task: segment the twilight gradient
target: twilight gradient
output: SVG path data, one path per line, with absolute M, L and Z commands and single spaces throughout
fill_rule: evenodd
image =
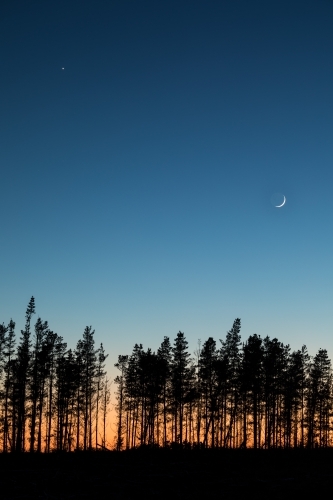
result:
M 184 331 L 193 353 L 198 339 L 223 338 L 237 316 L 242 320 L 242 339 L 253 333 L 275 337 L 297 349 L 306 343 L 312 355 L 322 346 L 333 356 L 333 200 L 332 196 L 333 174 L 333 3 L 327 0 L 297 1 L 127 0 L 104 1 L 52 0 L 46 2 L 6 1 L 1 9 L 0 167 L 1 171 L 0 320 L 8 323 L 11 317 L 17 322 L 17 335 L 23 326 L 25 310 L 31 295 L 35 296 L 37 313 L 74 348 L 86 325 L 93 325 L 97 345 L 102 341 L 109 355 L 108 364 L 112 378 L 118 354 L 129 354 L 135 342 L 156 350 L 166 334 L 173 340 L 179 330 Z M 270 197 L 278 191 L 285 195 L 288 203 L 280 209 L 273 208 Z

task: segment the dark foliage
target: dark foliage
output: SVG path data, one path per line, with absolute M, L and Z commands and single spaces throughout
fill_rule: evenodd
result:
M 105 446 L 105 437 L 106 417 L 110 400 L 110 386 L 104 370 L 106 356 L 102 343 L 97 350 L 94 346 L 94 332 L 91 327 L 86 326 L 82 339 L 78 341 L 75 351 L 67 349 L 67 345 L 59 335 L 51 331 L 47 322 L 38 317 L 32 333 L 32 317 L 35 313 L 35 301 L 33 296 L 29 302 L 26 313 L 26 324 L 15 350 L 15 324 L 11 319 L 8 326 L 0 325 L 0 445 L 3 452 L 35 452 L 66 451 L 96 448 L 98 444 Z M 103 423 L 99 429 L 100 419 Z
M 149 349 L 145 351 L 142 345 L 136 344 L 131 355 L 119 356 L 116 366 L 121 371 L 115 380 L 117 387 L 117 421 L 116 450 L 128 449 L 147 445 L 188 449 L 197 447 L 206 448 L 289 448 L 293 447 L 320 448 L 332 446 L 332 369 L 326 350 L 320 349 L 314 357 L 309 356 L 304 345 L 300 351 L 291 352 L 290 347 L 277 340 L 253 334 L 242 345 L 240 333 L 241 321 L 237 318 L 218 349 L 212 336 L 199 347 L 196 360 L 191 358 L 184 333 L 178 332 L 173 345 L 166 336 L 156 354 Z

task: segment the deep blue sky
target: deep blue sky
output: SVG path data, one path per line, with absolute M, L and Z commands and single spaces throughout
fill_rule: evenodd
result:
M 241 318 L 243 339 L 254 333 L 277 338 L 295 349 L 306 343 L 312 355 L 322 346 L 333 356 L 333 225 L 333 146 L 333 3 L 329 0 L 298 1 L 200 0 L 39 1 L 3 0 L 0 13 L 0 92 L 1 246 L 0 321 L 7 323 L 11 317 L 17 322 L 17 334 L 24 324 L 24 313 L 31 295 L 35 295 L 37 312 L 73 348 L 88 324 L 96 330 L 96 342 L 104 341 L 111 367 L 119 354 L 130 354 L 135 341 L 156 350 L 166 334 L 173 340 L 179 330 L 184 331 L 193 353 L 198 339 L 223 338 L 237 316 Z M 283 192 L 288 202 L 280 209 L 273 208 L 270 199 L 274 192 Z

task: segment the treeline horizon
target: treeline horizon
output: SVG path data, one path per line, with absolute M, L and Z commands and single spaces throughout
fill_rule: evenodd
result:
M 219 348 L 211 336 L 203 344 L 199 343 L 194 359 L 188 351 L 188 343 L 183 332 L 179 331 L 172 346 L 169 337 L 165 336 L 156 353 L 150 349 L 144 350 L 142 344 L 135 344 L 132 355 L 120 355 L 115 366 L 120 371 L 116 379 L 116 415 L 117 431 L 114 449 L 121 450 L 145 446 L 181 448 L 249 448 L 261 449 L 292 448 L 325 448 L 332 445 L 333 388 L 331 362 L 325 349 L 319 349 L 315 356 L 310 356 L 305 345 L 299 350 L 293 351 L 277 339 L 262 338 L 255 333 L 242 343 L 240 334 L 241 322 L 237 317 Z
M 119 355 L 115 367 L 120 371 L 114 380 L 116 386 L 114 450 L 127 450 L 141 447 L 182 448 L 266 449 L 285 448 L 326 448 L 332 446 L 333 388 L 332 367 L 326 349 L 319 349 L 315 356 L 310 356 L 304 344 L 300 350 L 294 351 L 276 339 L 252 334 L 244 343 L 240 339 L 241 319 L 237 318 L 218 347 L 212 336 L 200 344 L 192 358 L 184 333 L 179 331 L 172 345 L 169 337 L 165 336 L 156 353 L 136 343 L 131 355 Z M 95 349 L 94 332 L 91 326 L 87 326 L 74 349 L 68 349 L 62 337 L 50 330 L 48 323 L 38 317 L 33 330 L 31 324 L 35 309 L 35 298 L 31 297 L 25 316 L 26 321 L 16 347 L 15 324 L 11 319 L 8 325 L 0 324 L 0 452 L 41 452 L 110 449 L 106 429 L 111 403 L 110 381 L 105 370 L 106 355 L 102 344 Z
M 104 369 L 107 356 L 102 344 L 96 349 L 92 327 L 86 327 L 74 350 L 68 348 L 62 337 L 50 330 L 48 322 L 38 317 L 32 333 L 31 325 L 32 317 L 35 313 L 35 298 L 31 297 L 26 312 L 26 321 L 16 348 L 15 322 L 11 319 L 7 326 L 0 324 L 0 452 L 39 452 L 89 450 L 106 447 L 106 424 L 111 395 L 110 384 Z

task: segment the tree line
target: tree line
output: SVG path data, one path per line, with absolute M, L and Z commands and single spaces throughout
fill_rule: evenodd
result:
M 105 446 L 106 440 L 106 424 L 110 400 L 110 384 L 105 371 L 105 361 L 107 357 L 102 344 L 96 349 L 92 327 L 86 327 L 74 350 L 68 348 L 62 337 L 50 330 L 48 322 L 38 317 L 32 332 L 32 317 L 35 313 L 35 298 L 31 297 L 26 312 L 25 328 L 23 329 L 16 347 L 15 324 L 11 319 L 8 325 L 0 324 L 0 449 L 4 452 L 39 452 L 83 450 L 90 450 Z
M 278 340 L 253 334 L 243 343 L 240 335 L 241 321 L 237 318 L 219 347 L 211 336 L 202 345 L 200 341 L 194 357 L 190 355 L 185 334 L 179 331 L 173 343 L 165 336 L 156 353 L 150 349 L 144 350 L 142 344 L 135 344 L 131 355 L 119 355 L 117 363 L 115 417 L 115 449 L 119 450 L 147 446 L 169 447 L 254 448 L 327 447 L 332 445 L 333 388 L 331 364 L 326 349 L 320 349 L 315 356 L 310 356 L 305 345 L 295 352 Z M 102 344 L 96 349 L 92 327 L 87 325 L 74 350 L 68 348 L 62 337 L 50 330 L 48 322 L 38 317 L 33 329 L 32 317 L 35 313 L 35 299 L 31 297 L 26 311 L 25 324 L 16 346 L 15 324 L 11 319 L 8 325 L 0 324 L 0 449 L 4 452 L 39 452 L 89 450 L 107 447 L 107 421 L 111 397 L 110 383 L 105 370 L 106 355 Z
M 255 448 L 326 447 L 332 445 L 332 373 L 331 364 L 326 349 L 320 349 L 314 357 L 309 355 L 306 346 L 292 352 L 289 345 L 285 345 L 275 338 L 262 338 L 256 334 L 250 336 L 245 342 L 241 342 L 240 330 L 241 323 L 238 317 L 218 348 L 215 341 L 211 336 L 203 344 L 199 342 L 195 357 L 191 357 L 184 333 L 179 331 L 173 343 L 166 336 L 156 353 L 150 349 L 144 350 L 142 344 L 135 344 L 132 355 L 120 355 L 115 366 L 119 371 L 116 380 L 116 429 L 115 448 L 119 450 L 141 446 L 235 448 Z

